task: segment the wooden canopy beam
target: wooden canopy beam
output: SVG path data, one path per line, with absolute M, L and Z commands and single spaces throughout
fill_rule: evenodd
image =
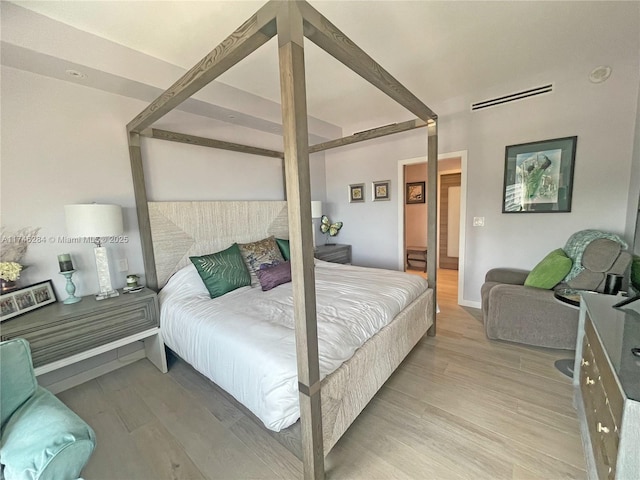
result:
M 302 1 L 298 3 L 305 22 L 304 35 L 317 45 L 391 98 L 424 121 L 437 118 L 436 114 L 423 103 L 397 80 L 354 43 L 341 31 L 307 2 Z
M 325 142 L 311 146 L 308 152 L 314 153 L 351 144 L 406 131 L 427 126 L 427 122 L 420 119 L 416 119 L 408 121 L 380 127 L 356 133 L 350 136 Z
M 317 324 L 314 262 L 311 209 L 311 195 L 304 55 L 303 20 L 296 2 L 286 2 L 277 17 L 278 44 L 284 140 L 285 170 L 291 254 L 291 261 L 297 367 L 298 377 L 304 475 L 307 480 L 324 480 L 324 461 Z
M 427 254 L 427 276 L 429 287 L 433 289 L 434 293 L 434 299 L 437 299 L 437 258 L 438 232 L 438 187 L 438 135 L 437 120 L 428 126 L 427 162 L 427 180 L 428 184 L 427 191 L 427 243 L 429 247 Z M 436 332 L 437 304 L 435 300 L 432 305 L 432 312 L 433 323 L 427 332 L 429 336 L 435 336 Z
M 137 116 L 127 126 L 127 131 L 139 133 L 169 112 L 184 101 L 271 39 L 276 33 L 275 17 L 281 6 L 280 2 L 271 1 L 265 5 L 219 45 L 192 68 Z
M 143 131 L 141 135 L 151 138 L 182 143 L 244 153 L 263 156 L 284 159 L 284 153 L 272 150 L 224 141 L 169 131 L 160 129 L 150 128 Z

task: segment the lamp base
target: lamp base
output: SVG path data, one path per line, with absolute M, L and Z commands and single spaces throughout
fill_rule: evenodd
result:
M 96 295 L 96 300 L 103 300 L 105 299 L 119 296 L 118 291 L 113 289 L 111 282 L 107 252 L 105 247 L 96 247 L 94 250 L 96 261 L 97 274 L 98 274 L 99 291 Z
M 119 296 L 119 292 L 116 290 L 111 290 L 113 291 L 105 292 L 101 292 L 95 295 L 96 300 L 102 300 Z

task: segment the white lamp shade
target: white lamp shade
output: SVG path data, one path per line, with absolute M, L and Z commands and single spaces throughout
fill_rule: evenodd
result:
M 122 210 L 120 205 L 98 204 L 65 205 L 66 229 L 68 235 L 74 237 L 105 237 L 123 234 L 123 223 Z
M 311 201 L 311 217 L 314 218 L 320 218 L 322 215 L 322 202 L 320 201 Z

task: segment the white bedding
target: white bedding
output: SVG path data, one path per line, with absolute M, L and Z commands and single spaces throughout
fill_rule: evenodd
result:
M 175 274 L 159 294 L 161 309 L 161 331 L 165 344 L 181 357 L 252 411 L 271 430 L 278 431 L 291 425 L 299 418 L 296 357 L 291 282 L 265 292 L 258 287 L 244 287 L 212 300 L 194 266 L 190 265 Z M 428 288 L 427 282 L 421 277 L 400 272 L 343 265 L 316 260 L 316 288 L 320 369 L 321 378 L 326 377 L 352 356 L 356 349 L 387 324 L 403 309 Z

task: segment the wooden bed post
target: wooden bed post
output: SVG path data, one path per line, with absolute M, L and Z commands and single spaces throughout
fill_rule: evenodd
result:
M 438 188 L 438 171 L 437 118 L 433 118 L 433 123 L 428 124 L 428 149 L 427 158 L 428 162 L 427 167 L 428 186 L 427 190 L 428 214 L 428 222 L 427 243 L 429 247 L 427 255 L 427 275 L 429 286 L 434 290 L 434 300 L 432 303 L 432 312 L 433 324 L 426 333 L 430 336 L 436 336 L 436 330 L 437 288 L 437 247 L 438 235 L 437 212 Z
M 158 281 L 154 255 L 150 222 L 142 157 L 140 142 L 140 135 L 133 132 L 129 132 L 128 136 L 130 160 L 139 230 L 143 255 L 143 260 L 145 272 L 145 281 L 148 288 L 158 291 Z
M 317 327 L 311 209 L 309 152 L 304 57 L 303 20 L 296 2 L 284 2 L 277 16 L 277 27 L 283 120 L 285 171 L 291 252 L 297 362 L 304 473 L 305 479 L 324 479 L 324 462 Z

